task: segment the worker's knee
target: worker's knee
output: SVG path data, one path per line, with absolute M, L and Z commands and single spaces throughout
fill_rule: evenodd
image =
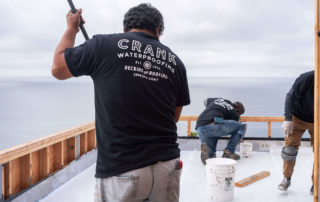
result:
M 288 146 L 284 146 L 282 150 L 281 155 L 282 159 L 288 162 L 296 160 L 296 157 L 298 153 L 298 148 L 290 145 Z

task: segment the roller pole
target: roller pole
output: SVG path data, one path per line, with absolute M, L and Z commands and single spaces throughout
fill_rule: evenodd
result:
M 316 9 L 315 10 L 315 75 L 314 82 L 315 80 L 314 93 L 314 202 L 319 202 L 319 149 L 319 38 L 318 34 L 319 30 L 319 0 L 316 0 L 315 5 Z
M 85 39 L 85 40 L 89 40 L 89 37 L 84 27 L 82 22 L 80 20 L 80 24 L 79 26 L 82 33 Z M 76 9 L 72 1 L 73 0 L 67 0 L 71 9 L 72 13 L 76 13 Z

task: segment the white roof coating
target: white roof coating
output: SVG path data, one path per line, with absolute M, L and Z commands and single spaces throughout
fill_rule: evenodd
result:
M 281 147 L 270 148 L 270 152 L 253 152 L 252 158 L 243 158 L 237 161 L 235 175 L 235 182 L 255 174 L 261 171 L 270 171 L 270 176 L 259 180 L 242 188 L 234 187 L 234 201 L 237 202 L 291 202 L 312 201 L 313 197 L 309 192 L 312 184 L 311 177 L 313 158 L 312 147 L 301 147 L 299 151 L 294 173 L 292 177 L 292 183 L 287 192 L 282 192 L 277 189 L 278 184 L 282 181 L 282 160 L 280 155 Z M 205 168 L 202 164 L 200 158 L 200 151 L 181 151 L 181 159 L 184 161 L 181 179 L 180 202 L 204 202 L 211 201 L 207 199 L 206 174 Z M 95 168 L 95 163 L 65 184 L 58 188 L 40 202 L 65 202 L 69 201 L 78 202 L 82 202 L 94 201 L 94 194 L 95 180 L 94 176 Z M 221 156 L 223 152 L 217 152 L 217 157 Z

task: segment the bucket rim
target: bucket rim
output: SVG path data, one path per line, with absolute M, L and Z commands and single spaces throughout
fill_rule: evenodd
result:
M 206 165 L 221 166 L 226 166 L 235 165 L 237 162 L 235 160 L 227 158 L 210 158 L 206 160 Z

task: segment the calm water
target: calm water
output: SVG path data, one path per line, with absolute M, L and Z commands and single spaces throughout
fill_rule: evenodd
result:
M 89 78 L 73 79 L 66 81 L 57 81 L 52 78 L 30 77 L 21 77 L 17 78 L 0 78 L 0 133 L 1 137 L 0 146 L 0 150 L 44 136 L 94 120 L 94 105 L 93 86 L 92 82 Z M 283 112 L 285 95 L 292 84 L 295 78 L 240 78 L 235 79 L 225 78 L 210 78 L 206 79 L 194 78 L 190 78 L 189 83 L 191 98 L 191 104 L 183 109 L 182 115 L 198 115 L 204 109 L 203 100 L 207 97 L 221 97 L 235 101 L 240 101 L 245 104 L 247 116 L 282 116 Z M 248 136 L 267 136 L 267 123 L 263 124 L 250 124 L 248 128 Z M 185 135 L 186 131 L 186 123 L 178 123 L 178 131 L 180 135 Z M 280 132 L 280 124 L 273 124 L 274 128 L 272 132 L 272 136 L 282 136 Z

